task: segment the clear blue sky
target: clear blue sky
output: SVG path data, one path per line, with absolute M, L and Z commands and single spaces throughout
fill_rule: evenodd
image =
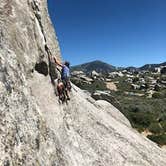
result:
M 141 66 L 147 63 L 158 63 L 166 61 L 166 0 L 48 0 L 49 12 L 59 40 L 63 59 L 68 60 L 74 65 L 95 60 L 101 60 L 116 66 Z

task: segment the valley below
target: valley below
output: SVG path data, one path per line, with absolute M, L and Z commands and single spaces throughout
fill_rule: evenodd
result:
M 75 67 L 73 67 L 71 80 L 75 84 L 82 89 L 86 91 L 96 100 L 105 100 L 109 102 L 119 109 L 128 119 L 133 127 L 145 136 L 151 140 L 157 143 L 159 146 L 164 148 L 166 144 L 166 83 L 166 79 L 165 66 L 161 65 L 154 65 L 147 67 L 149 65 L 146 65 L 140 69 L 132 68 L 117 69 L 114 67 L 111 72 L 109 64 L 97 61 L 92 62 Z M 97 69 L 95 71 L 95 63 Z M 100 65 L 102 68 L 98 69 Z

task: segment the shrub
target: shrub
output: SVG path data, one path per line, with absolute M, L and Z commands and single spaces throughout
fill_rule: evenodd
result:
M 162 98 L 162 96 L 159 92 L 155 92 L 152 96 L 154 98 Z
M 139 128 L 137 127 L 141 126 L 140 127 L 145 129 L 146 128 L 150 125 L 154 118 L 152 114 L 150 114 L 143 112 L 133 112 L 135 113 L 131 113 L 130 112 L 129 117 L 130 115 L 129 120 L 130 118 L 133 125 L 133 127 Z
M 166 67 L 165 67 L 161 70 L 161 74 L 166 74 Z
M 157 83 L 154 88 L 155 91 L 160 91 L 161 88 Z
M 149 135 L 146 137 L 153 141 L 157 143 L 159 145 L 166 145 L 166 134 L 163 134 L 159 135 Z
M 162 127 L 164 132 L 166 132 L 166 121 L 162 121 L 161 124 Z
M 133 79 L 133 83 L 135 83 L 139 81 L 139 77 L 134 77 Z
M 96 80 L 96 82 L 95 80 L 91 86 L 91 88 L 93 88 L 95 90 L 107 90 L 106 85 L 103 81 Z
M 163 131 L 159 124 L 160 123 L 151 123 L 149 127 L 148 126 L 149 131 L 155 134 L 160 133 Z

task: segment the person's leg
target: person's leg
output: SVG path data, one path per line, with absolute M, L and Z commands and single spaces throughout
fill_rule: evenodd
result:
M 55 79 L 54 82 L 54 91 L 57 97 L 59 94 L 58 87 L 59 81 L 58 80 L 60 79 Z
M 69 92 L 67 88 L 66 90 L 67 100 L 70 100 Z
M 68 91 L 71 92 L 71 85 L 70 80 L 68 80 L 67 85 Z
M 59 84 L 57 86 L 57 90 L 59 98 L 60 101 L 61 99 L 61 90 Z
M 66 79 L 63 80 L 64 85 L 67 98 L 67 100 L 71 100 L 70 99 L 68 88 L 67 85 L 68 87 L 68 80 Z

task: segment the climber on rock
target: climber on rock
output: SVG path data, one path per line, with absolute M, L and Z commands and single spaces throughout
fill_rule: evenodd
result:
M 61 79 L 64 86 L 65 92 L 66 92 L 67 100 L 70 100 L 69 93 L 70 89 L 71 91 L 70 76 L 70 63 L 66 61 L 64 62 L 66 63 L 62 64 L 55 59 L 57 58 L 54 58 L 55 63 L 61 67 L 62 68 L 61 71 Z M 59 83 L 57 87 L 57 90 L 59 88 L 59 84 L 61 84 L 59 80 Z M 59 96 L 60 98 L 60 93 Z
M 60 78 L 59 80 L 58 78 L 57 83 L 57 90 L 59 98 L 59 103 L 60 101 L 64 102 L 65 100 L 65 88 L 63 83 Z

